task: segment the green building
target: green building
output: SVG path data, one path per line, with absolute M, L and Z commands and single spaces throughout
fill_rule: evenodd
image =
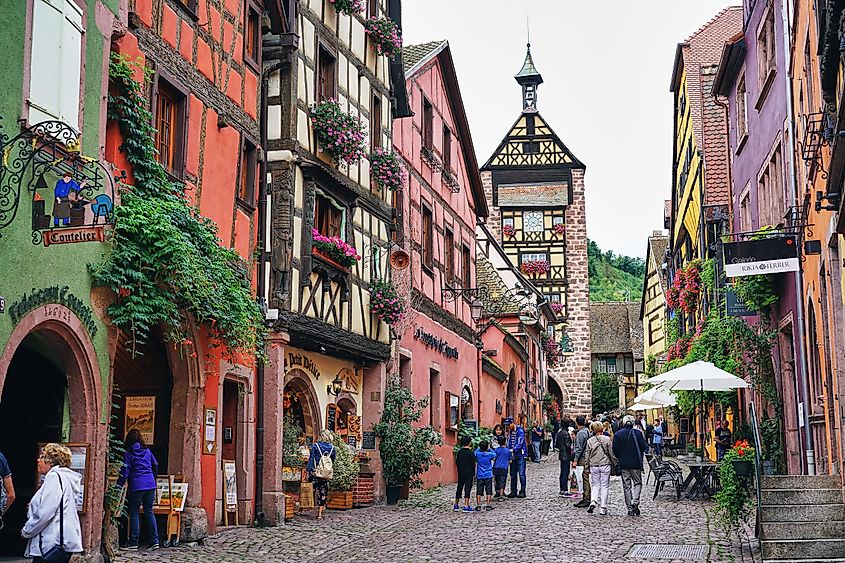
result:
M 0 102 L 2 158 L 0 164 L 0 400 L 0 448 L 11 466 L 17 497 L 4 518 L 6 527 L 0 532 L 0 556 L 24 554 L 20 532 L 36 482 L 36 461 L 40 443 L 58 441 L 73 444 L 73 468 L 83 473 L 84 493 L 79 505 L 86 559 L 98 559 L 105 474 L 110 371 L 109 350 L 117 345 L 104 320 L 109 294 L 92 288 L 88 265 L 102 260 L 114 207 L 114 179 L 104 157 L 108 84 L 107 75 L 112 35 L 118 26 L 118 0 L 0 0 L 0 53 Z

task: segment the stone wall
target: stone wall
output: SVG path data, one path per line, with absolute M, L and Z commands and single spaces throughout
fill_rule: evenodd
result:
M 501 242 L 501 214 L 499 208 L 493 205 L 493 192 L 492 173 L 488 171 L 481 171 L 480 174 L 483 188 L 489 211 L 488 217 L 485 222 L 496 240 Z
M 589 293 L 584 171 L 584 169 L 572 169 L 572 202 L 565 212 L 567 276 L 568 281 L 567 294 L 568 319 L 567 330 L 572 342 L 574 353 L 564 357 L 564 361 L 551 371 L 551 375 L 561 388 L 563 396 L 562 411 L 571 415 L 590 414 L 592 409 L 591 388 Z

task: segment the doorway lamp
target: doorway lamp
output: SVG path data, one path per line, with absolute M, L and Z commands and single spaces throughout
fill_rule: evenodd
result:
M 340 378 L 340 373 L 338 373 L 330 384 L 327 385 L 327 394 L 332 395 L 336 397 L 341 393 L 343 381 Z

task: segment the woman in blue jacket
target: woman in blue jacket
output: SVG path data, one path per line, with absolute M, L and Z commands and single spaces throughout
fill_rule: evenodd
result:
M 329 456 L 332 462 L 332 467 L 337 455 L 333 445 L 333 435 L 329 430 L 323 429 L 317 442 L 312 445 L 308 462 L 307 469 L 310 479 L 314 486 L 316 504 L 318 509 L 317 520 L 322 519 L 324 509 L 327 503 L 329 483 L 333 475 L 320 476 L 319 473 L 320 462 L 324 456 Z
M 127 499 L 130 527 L 130 539 L 126 549 L 137 550 L 138 546 L 140 529 L 139 508 L 143 505 L 145 519 L 151 541 L 150 549 L 159 549 L 158 531 L 153 508 L 156 498 L 156 476 L 158 468 L 157 461 L 152 453 L 147 447 L 138 429 L 134 428 L 128 432 L 125 441 L 124 461 L 117 484 L 120 488 L 128 480 L 128 492 Z

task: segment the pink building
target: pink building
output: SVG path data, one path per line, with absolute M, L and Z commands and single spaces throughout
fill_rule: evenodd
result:
M 409 268 L 396 272 L 398 285 L 408 287 L 413 311 L 401 329 L 399 363 L 403 383 L 412 389 L 416 397 L 430 396 L 431 401 L 422 421 L 444 434 L 444 442 L 438 453 L 443 466 L 433 468 L 424 476 L 425 486 L 454 482 L 456 474 L 452 449 L 457 440 L 459 420 L 478 420 L 481 405 L 487 400 L 481 385 L 480 352 L 470 306 L 475 298 L 476 278 L 475 219 L 487 216 L 487 208 L 474 150 L 448 42 L 442 41 L 407 47 L 403 51 L 406 84 L 413 117 L 395 121 L 393 132 L 395 150 L 405 162 L 409 177 L 406 188 L 395 193 L 394 205 L 398 214 L 394 239 L 411 257 Z

